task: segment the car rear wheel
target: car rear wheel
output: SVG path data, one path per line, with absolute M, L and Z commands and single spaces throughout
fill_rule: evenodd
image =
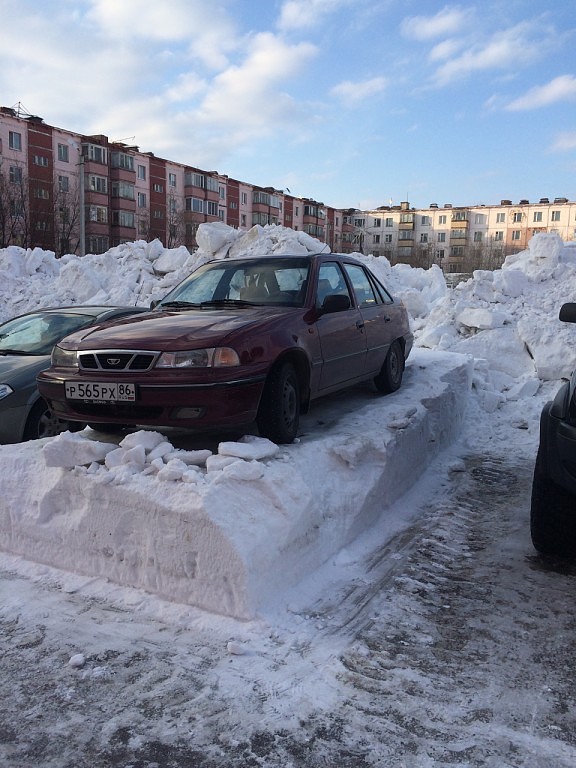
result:
M 390 347 L 380 372 L 374 379 L 374 384 L 379 393 L 386 394 L 396 391 L 400 388 L 402 381 L 405 364 L 403 351 L 399 341 L 395 340 Z
M 67 430 L 73 431 L 77 431 L 83 427 L 81 423 L 64 420 L 55 416 L 43 399 L 39 399 L 32 408 L 28 416 L 23 436 L 24 440 L 30 440 L 56 436 Z
M 300 392 L 298 379 L 293 366 L 289 363 L 285 363 L 271 370 L 265 386 L 256 420 L 260 435 L 280 444 L 292 443 L 297 435 L 300 413 Z
M 562 557 L 576 557 L 576 498 L 545 476 L 542 469 L 542 457 L 539 449 L 534 470 L 532 490 L 530 521 L 532 543 L 537 551 L 544 555 Z

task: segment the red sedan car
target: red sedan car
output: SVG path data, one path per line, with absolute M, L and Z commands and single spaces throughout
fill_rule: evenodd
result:
M 58 417 L 92 424 L 97 429 L 111 429 L 123 425 L 184 427 L 201 430 L 256 423 L 260 434 L 278 443 L 291 443 L 297 435 L 300 414 L 306 411 L 314 398 L 371 379 L 380 393 L 398 390 L 413 339 L 406 310 L 359 260 L 338 253 L 298 256 L 268 256 L 217 260 L 203 265 L 146 313 L 99 328 L 83 330 L 64 338 L 53 350 L 51 367 L 38 376 L 39 391 Z

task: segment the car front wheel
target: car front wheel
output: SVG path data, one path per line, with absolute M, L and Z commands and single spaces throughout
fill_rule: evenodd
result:
M 56 417 L 50 409 L 45 401 L 41 399 L 37 401 L 30 411 L 24 431 L 23 439 L 26 440 L 38 439 L 48 437 L 53 437 L 67 430 L 73 431 L 77 431 L 84 426 L 77 422 L 71 422 Z
M 388 394 L 398 390 L 401 386 L 405 364 L 403 351 L 399 341 L 395 340 L 390 347 L 380 372 L 374 379 L 374 384 L 378 392 L 384 394 Z
M 536 550 L 543 555 L 562 557 L 576 557 L 576 498 L 544 475 L 542 468 L 542 457 L 539 449 L 536 461 L 533 478 L 531 502 L 530 525 L 532 542 Z
M 292 443 L 297 435 L 300 413 L 300 392 L 298 379 L 293 366 L 289 363 L 285 363 L 271 370 L 265 386 L 256 420 L 260 435 L 280 444 Z

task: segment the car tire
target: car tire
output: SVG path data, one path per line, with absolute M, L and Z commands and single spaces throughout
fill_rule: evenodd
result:
M 23 435 L 25 441 L 50 437 L 54 437 L 65 431 L 77 431 L 83 428 L 83 424 L 76 422 L 72 422 L 58 418 L 52 412 L 44 400 L 40 399 L 34 405 L 30 411 L 26 423 Z
M 374 384 L 378 392 L 384 394 L 388 394 L 396 391 L 401 387 L 405 364 L 403 351 L 399 341 L 395 340 L 390 347 L 380 372 L 374 379 Z
M 576 498 L 564 489 L 545 476 L 542 470 L 542 457 L 539 449 L 536 461 L 533 478 L 531 502 L 530 525 L 532 543 L 537 551 L 542 555 L 569 558 L 576 556 Z
M 298 378 L 294 367 L 289 363 L 285 363 L 274 368 L 270 373 L 266 382 L 259 408 L 256 421 L 260 435 L 280 444 L 288 444 L 293 442 L 298 432 L 300 412 L 300 390 Z

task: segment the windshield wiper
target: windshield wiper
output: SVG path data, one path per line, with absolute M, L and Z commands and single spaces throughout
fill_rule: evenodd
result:
M 200 307 L 201 305 L 197 303 L 192 302 L 180 301 L 171 301 L 169 302 L 161 303 L 155 308 L 181 308 Z
M 31 356 L 42 354 L 41 353 L 26 351 L 16 349 L 12 349 L 8 348 L 9 349 L 0 349 L 0 355 L 10 355 Z
M 225 299 L 215 299 L 201 302 L 201 307 L 208 306 L 255 306 L 259 305 L 255 302 L 239 299 L 223 298 Z

